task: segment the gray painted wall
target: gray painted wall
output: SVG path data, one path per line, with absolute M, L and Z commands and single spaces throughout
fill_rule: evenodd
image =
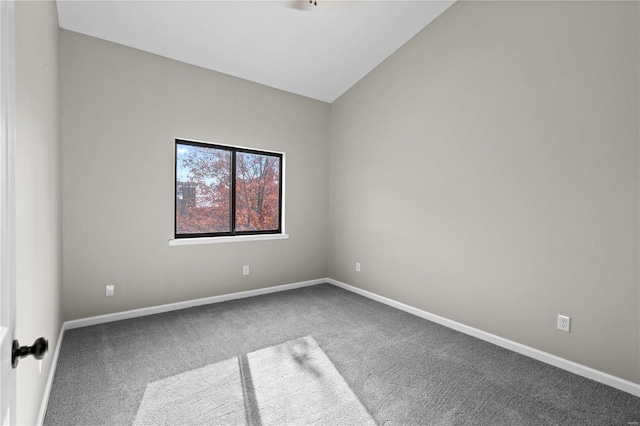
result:
M 16 337 L 22 345 L 29 344 L 42 335 L 49 339 L 50 355 L 43 360 L 42 373 L 39 373 L 38 362 L 31 358 L 22 360 L 17 371 L 17 424 L 35 424 L 51 364 L 61 325 L 62 261 L 61 232 L 61 177 L 60 108 L 58 54 L 58 22 L 55 2 L 16 2 L 15 10 L 16 46 L 16 291 Z
M 329 105 L 101 40 L 61 30 L 61 79 L 63 142 L 63 233 L 64 316 L 66 320 L 319 278 L 327 277 L 328 169 L 328 127 Z M 174 193 L 174 141 L 176 137 L 279 151 L 286 153 L 286 231 L 291 235 L 288 240 L 266 241 L 169 247 L 168 240 L 173 237 Z M 106 284 L 115 284 L 115 297 L 105 298 Z M 251 265 L 251 275 L 242 276 L 242 265 Z
M 330 202 L 329 277 L 635 382 L 640 382 L 639 185 L 639 15 L 638 2 L 458 2 L 332 105 L 330 124 Z M 572 333 L 556 331 L 556 314 L 572 316 Z M 354 262 L 362 263 L 362 272 L 355 273 Z
M 331 106 L 75 33 L 60 31 L 61 82 L 63 139 L 64 319 L 72 319 L 328 276 L 635 382 L 640 382 L 639 186 L 638 3 L 627 2 L 458 2 Z M 283 151 L 287 154 L 287 229 L 290 240 L 170 247 L 173 215 L 173 138 L 180 137 Z M 561 333 L 554 328 L 558 312 L 572 317 L 572 333 Z M 104 285 L 116 284 L 116 297 L 104 298 Z M 240 275 L 243 264 L 251 265 L 251 276 Z M 362 262 L 362 273 L 354 272 L 354 262 Z

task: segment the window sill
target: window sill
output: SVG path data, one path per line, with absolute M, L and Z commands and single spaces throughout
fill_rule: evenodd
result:
M 288 239 L 290 234 L 264 234 L 262 235 L 246 235 L 240 236 L 218 237 L 182 238 L 169 240 L 169 246 L 190 245 L 223 243 L 256 241 Z

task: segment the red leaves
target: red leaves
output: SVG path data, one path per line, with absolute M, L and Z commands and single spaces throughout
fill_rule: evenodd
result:
M 254 230 L 273 230 L 279 228 L 279 158 L 275 157 L 242 153 L 237 153 L 236 182 L 236 227 L 237 231 Z

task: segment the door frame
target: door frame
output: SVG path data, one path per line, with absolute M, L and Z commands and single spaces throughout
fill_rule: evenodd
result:
M 0 0 L 0 7 L 0 347 L 1 351 L 0 356 L 0 423 L 4 425 L 16 423 L 16 373 L 11 364 L 11 349 L 15 334 L 16 302 L 15 279 L 16 273 L 15 226 L 15 121 L 16 114 L 15 91 L 15 6 L 13 0 Z

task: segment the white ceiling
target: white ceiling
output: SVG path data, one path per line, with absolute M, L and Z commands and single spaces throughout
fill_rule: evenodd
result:
M 317 0 L 317 6 L 310 6 L 307 1 L 185 1 L 181 0 L 167 1 L 83 1 L 57 0 L 60 27 L 248 80 L 325 102 L 332 102 L 345 92 L 456 1 L 371 1 Z

